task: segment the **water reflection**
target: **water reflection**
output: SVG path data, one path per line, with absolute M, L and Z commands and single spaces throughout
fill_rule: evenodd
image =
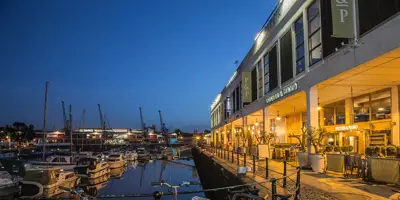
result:
M 118 171 L 113 169 L 111 173 L 111 178 L 106 185 L 98 189 L 97 192 L 99 195 L 106 194 L 134 194 L 152 193 L 155 191 L 168 191 L 168 188 L 156 187 L 151 186 L 151 182 L 155 182 L 163 180 L 173 185 L 179 184 L 183 181 L 199 181 L 197 171 L 194 165 L 193 161 L 173 160 L 175 161 L 155 160 L 151 162 L 136 162 L 128 163 L 127 168 L 122 168 Z M 201 189 L 201 186 L 180 187 L 179 191 L 184 191 L 197 190 Z M 180 199 L 189 199 L 193 196 L 204 196 L 204 194 L 191 194 L 180 196 Z M 172 199 L 172 196 L 166 196 L 162 199 Z M 152 198 L 136 198 L 139 199 L 154 199 Z M 120 177 L 119 179 L 115 179 L 112 177 Z

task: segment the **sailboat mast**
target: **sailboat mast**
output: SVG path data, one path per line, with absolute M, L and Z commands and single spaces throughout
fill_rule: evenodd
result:
M 45 161 L 46 145 L 46 135 L 47 137 L 46 131 L 46 127 L 47 111 L 47 107 L 48 91 L 48 86 L 49 82 L 47 81 L 46 80 L 45 89 L 45 93 L 44 110 L 44 114 L 43 135 L 43 161 Z
M 70 140 L 70 151 L 72 155 L 73 148 L 72 133 L 73 132 L 72 129 L 72 106 L 70 103 L 69 108 L 69 124 Z

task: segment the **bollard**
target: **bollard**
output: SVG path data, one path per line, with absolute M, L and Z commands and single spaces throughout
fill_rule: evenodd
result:
M 267 179 L 269 175 L 269 171 L 268 167 L 269 169 L 268 163 L 268 159 L 269 159 L 267 156 L 266 161 L 266 168 L 265 166 L 266 170 L 266 177 Z
M 239 156 L 239 151 L 237 151 L 237 165 L 239 166 L 240 165 Z
M 284 176 L 283 179 L 283 186 L 281 187 L 286 188 L 286 181 L 287 177 L 286 179 L 287 172 L 286 174 L 287 168 L 287 162 L 285 159 L 283 162 L 284 166 L 284 170 L 283 175 Z
M 300 167 L 297 167 L 296 183 L 296 190 L 294 199 L 296 200 L 300 200 Z
M 270 179 L 272 186 L 272 192 L 271 190 L 272 194 L 272 200 L 276 200 L 276 179 L 275 178 L 271 178 L 271 181 Z
M 255 170 L 256 163 L 255 165 L 256 160 L 256 156 L 254 154 L 253 156 L 253 173 L 255 173 L 256 169 Z
M 244 165 L 242 166 L 246 167 L 246 156 L 247 158 L 246 153 L 242 154 L 244 155 Z

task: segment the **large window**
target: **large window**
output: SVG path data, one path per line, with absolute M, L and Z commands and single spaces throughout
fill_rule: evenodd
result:
M 383 91 L 371 94 L 371 102 L 372 120 L 390 119 L 391 117 L 391 94 L 389 90 L 385 90 L 387 91 Z
M 258 98 L 261 98 L 263 95 L 263 84 L 264 86 L 263 79 L 263 71 L 262 60 L 260 60 L 257 64 L 257 71 L 258 83 L 257 81 L 258 89 Z
M 295 40 L 296 48 L 296 74 L 298 74 L 304 71 L 305 69 L 304 47 L 304 38 L 303 21 L 303 17 L 301 16 L 296 20 L 295 25 L 295 32 L 296 38 L 295 36 L 296 42 Z
M 264 74 L 265 72 L 264 76 L 265 88 L 264 86 L 265 90 L 265 94 L 267 94 L 269 91 L 270 86 L 269 83 L 269 60 L 268 55 L 267 53 L 264 57 Z
M 324 125 L 327 126 L 334 125 L 334 113 L 335 109 L 334 105 L 327 105 L 329 106 L 324 106 L 323 110 L 324 116 Z
M 365 96 L 358 97 L 353 99 L 354 105 L 354 122 L 363 122 L 370 121 L 369 113 L 370 111 L 369 99 L 369 95 L 365 95 Z
M 335 107 L 336 123 L 337 124 L 344 124 L 346 123 L 345 110 L 345 101 L 341 101 L 341 102 L 336 103 Z
M 322 50 L 321 36 L 320 11 L 320 0 L 316 0 L 308 9 L 308 17 L 309 47 L 309 57 L 310 65 L 311 65 L 321 60 L 322 56 L 322 54 L 321 50 Z
M 278 87 L 278 64 L 277 51 L 277 47 L 275 46 L 269 51 L 268 55 L 269 65 L 269 81 L 270 87 L 269 89 L 270 91 Z
M 281 49 L 280 50 L 281 54 L 280 55 L 281 61 L 280 59 L 281 67 L 281 83 L 283 83 L 293 78 L 293 63 L 292 48 L 293 50 L 292 43 L 292 37 L 290 29 L 280 40 L 280 45 Z

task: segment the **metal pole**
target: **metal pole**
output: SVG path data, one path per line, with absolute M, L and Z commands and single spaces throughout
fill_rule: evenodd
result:
M 297 167 L 297 172 L 296 183 L 296 187 L 295 198 L 294 196 L 295 200 L 300 200 L 300 167 Z
M 73 146 L 72 135 L 72 106 L 70 103 L 69 108 L 69 119 L 70 117 L 69 121 L 70 125 L 69 123 L 70 134 L 69 132 L 70 136 L 70 152 L 72 156 L 73 147 L 71 146 Z
M 269 170 L 268 167 L 269 169 L 268 163 L 268 159 L 269 159 L 267 156 L 266 161 L 266 178 L 268 178 L 269 174 Z
M 237 163 L 238 167 L 240 164 L 239 155 L 240 157 L 239 152 L 240 151 L 237 151 Z
M 242 166 L 246 167 L 246 153 L 242 154 L 244 155 L 244 165 Z
M 226 149 L 223 149 L 223 158 L 226 159 Z
M 47 81 L 46 80 L 45 87 L 45 94 L 44 111 L 44 116 L 43 133 L 43 161 L 45 161 L 46 147 L 46 140 L 47 136 L 46 129 L 47 110 L 47 106 L 48 92 L 48 86 L 49 82 Z
M 270 179 L 272 186 L 272 200 L 276 200 L 276 179 L 275 178 L 271 178 L 271 181 Z
M 232 157 L 232 163 L 234 163 L 234 150 L 232 150 L 232 155 L 231 153 Z
M 283 175 L 284 176 L 283 179 L 283 188 L 286 188 L 286 183 L 287 177 L 286 179 L 287 171 L 287 162 L 285 159 L 283 162 L 284 166 L 284 170 Z
M 253 156 L 253 173 L 255 173 L 256 169 L 255 170 L 256 163 L 255 165 L 256 160 L 256 156 L 254 154 Z

